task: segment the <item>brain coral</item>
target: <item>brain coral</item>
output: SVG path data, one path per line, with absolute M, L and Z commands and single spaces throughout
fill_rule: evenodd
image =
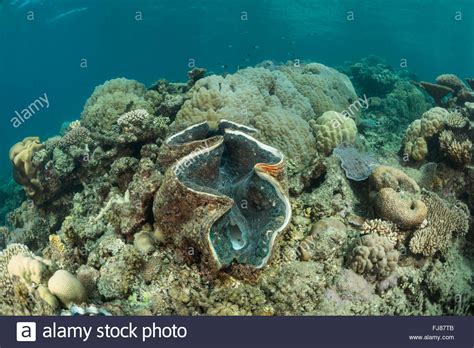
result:
M 315 156 L 315 141 L 307 122 L 329 110 L 343 111 L 349 104 L 348 99 L 358 99 L 348 78 L 335 70 L 319 64 L 310 64 L 302 67 L 282 66 L 272 70 L 263 68 L 246 68 L 225 77 L 213 75 L 199 80 L 187 94 L 187 99 L 176 117 L 173 128 L 180 129 L 205 121 L 215 127 L 220 119 L 225 119 L 259 129 L 258 139 L 283 151 L 291 160 L 295 161 L 297 167 L 304 167 L 309 160 Z
M 49 291 L 59 299 L 63 305 L 67 307 L 72 303 L 77 304 L 81 304 L 87 300 L 87 295 L 84 287 L 78 279 L 72 274 L 67 271 L 63 270 L 59 270 L 48 280 L 48 287 Z
M 444 129 L 446 121 L 450 114 L 447 110 L 439 107 L 436 107 L 429 110 L 422 115 L 421 119 L 416 120 L 408 127 L 403 141 L 404 153 L 410 156 L 410 158 L 419 161 L 424 160 L 428 152 L 427 140 Z
M 376 214 L 383 219 L 395 223 L 399 228 L 408 229 L 420 226 L 426 217 L 427 209 L 424 203 L 419 199 L 420 189 L 417 183 L 411 178 L 400 170 L 386 166 L 378 166 L 370 176 L 371 194 Z
M 41 192 L 42 188 L 40 182 L 35 178 L 36 170 L 32 163 L 32 158 L 35 153 L 43 148 L 38 137 L 28 137 L 16 144 L 10 149 L 9 156 L 11 162 L 14 168 L 14 178 L 16 182 L 23 186 L 25 191 L 28 196 L 33 198 Z
M 120 116 L 126 112 L 138 109 L 143 109 L 151 114 L 155 114 L 154 95 L 158 92 L 152 91 L 147 91 L 144 85 L 136 81 L 123 78 L 117 78 L 106 82 L 102 85 L 96 87 L 93 93 L 87 101 L 81 116 L 81 124 L 90 130 L 98 132 L 106 132 L 112 130 L 112 127 Z
M 332 152 L 334 148 L 343 143 L 350 144 L 354 142 L 357 134 L 357 128 L 354 120 L 335 111 L 328 111 L 315 120 L 310 122 L 311 126 L 314 131 L 314 135 L 316 139 L 316 145 L 319 152 L 329 155 Z
M 17 255 L 31 256 L 32 258 L 33 255 L 25 245 L 15 243 L 8 245 L 8 247 L 0 252 L 0 284 L 3 284 L 0 288 L 0 298 L 7 298 L 12 296 L 14 290 L 13 287 L 13 283 L 10 272 L 8 270 L 8 266 L 12 258 L 13 258 Z
M 428 209 L 428 214 L 427 218 L 428 222 L 427 226 L 416 231 L 410 241 L 409 247 L 412 252 L 418 254 L 422 254 L 426 256 L 430 256 L 434 254 L 438 251 L 446 251 L 451 242 L 452 237 L 455 232 L 461 236 L 467 233 L 469 226 L 469 217 L 468 208 L 462 204 L 456 205 L 448 203 L 435 194 L 428 191 L 424 191 L 422 198 Z
M 398 262 L 399 254 L 394 248 L 394 244 L 389 241 L 386 237 L 373 234 L 368 234 L 359 238 L 350 256 L 349 263 L 352 269 L 358 273 L 372 274 L 382 278 L 386 277 L 394 271 Z

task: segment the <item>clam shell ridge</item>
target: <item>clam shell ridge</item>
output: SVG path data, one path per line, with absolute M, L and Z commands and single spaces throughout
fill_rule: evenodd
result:
M 280 151 L 257 140 L 249 134 L 256 131 L 251 128 L 222 119 L 217 130 L 212 130 L 204 123 L 192 126 L 169 138 L 165 144 L 165 151 L 160 154 L 163 163 L 171 163 L 173 156 L 185 154 L 168 167 L 163 183 L 155 197 L 153 209 L 156 226 L 168 240 L 185 252 L 190 248 L 196 248 L 202 260 L 210 270 L 217 270 L 235 263 L 243 264 L 255 268 L 261 268 L 268 262 L 277 236 L 285 229 L 291 218 L 291 207 L 288 199 L 284 156 Z

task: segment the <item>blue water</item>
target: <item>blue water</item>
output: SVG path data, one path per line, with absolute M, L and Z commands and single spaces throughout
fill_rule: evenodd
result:
M 0 144 L 0 177 L 10 175 L 8 151 L 11 145 L 27 136 L 36 135 L 43 139 L 57 133 L 63 122 L 78 119 L 87 98 L 96 86 L 111 78 L 125 77 L 149 84 L 160 78 L 185 82 L 189 59 L 195 59 L 197 65 L 215 73 L 234 72 L 238 67 L 254 65 L 267 58 L 278 62 L 292 59 L 311 60 L 334 66 L 372 54 L 380 56 L 397 68 L 401 59 L 408 59 L 408 69 L 429 82 L 442 73 L 453 73 L 463 77 L 474 76 L 474 0 L 202 0 L 49 0 L 0 0 L 0 126 L 2 137 Z M 45 93 L 49 96 L 50 108 L 39 111 L 19 128 L 13 128 L 10 121 L 16 110 L 20 110 Z M 348 11 L 354 12 L 354 21 L 347 21 Z M 81 68 L 81 59 L 87 59 L 88 68 Z M 134 20 L 138 10 L 142 13 L 142 21 Z M 26 20 L 30 10 L 34 13 L 34 20 Z M 458 10 L 463 20 L 455 20 Z M 241 20 L 247 13 L 248 20 Z

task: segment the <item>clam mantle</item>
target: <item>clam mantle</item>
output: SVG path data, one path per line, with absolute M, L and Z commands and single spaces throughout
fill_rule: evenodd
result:
M 159 157 L 159 163 L 168 167 L 163 183 L 155 197 L 153 209 L 156 226 L 169 241 L 182 248 L 183 252 L 190 247 L 196 248 L 203 262 L 212 270 L 217 270 L 235 263 L 246 265 L 255 268 L 262 268 L 268 261 L 276 239 L 280 232 L 284 230 L 291 218 L 291 207 L 288 199 L 284 157 L 280 151 L 260 142 L 249 134 L 256 133 L 255 129 L 224 120 L 213 126 L 205 122 L 190 127 L 168 138 Z

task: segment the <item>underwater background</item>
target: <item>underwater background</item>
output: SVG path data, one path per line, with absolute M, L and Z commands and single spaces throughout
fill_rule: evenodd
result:
M 471 0 L 204 0 L 104 0 L 96 1 L 0 0 L 0 315 L 472 315 L 474 311 L 474 150 L 474 7 Z
M 334 67 L 351 60 L 356 60 L 373 54 L 381 57 L 398 69 L 401 59 L 407 59 L 409 70 L 423 80 L 431 80 L 448 67 L 451 72 L 460 76 L 468 76 L 474 60 L 474 42 L 469 35 L 474 33 L 473 8 L 471 0 L 404 0 L 400 1 L 382 0 L 369 1 L 349 0 L 217 0 L 195 1 L 107 0 L 95 1 L 65 0 L 60 2 L 43 0 L 5 0 L 0 2 L 0 89 L 1 93 L 0 122 L 3 137 L 0 146 L 0 174 L 3 178 L 10 174 L 8 151 L 11 145 L 30 134 L 36 134 L 42 138 L 56 134 L 64 121 L 71 121 L 78 118 L 86 100 L 96 86 L 111 78 L 122 77 L 139 80 L 147 86 L 162 77 L 172 81 L 186 81 L 189 59 L 195 59 L 196 65 L 214 73 L 235 72 L 238 67 L 252 66 L 264 60 L 283 62 L 293 59 L 315 61 Z M 17 129 L 12 129 L 10 121 L 16 110 L 20 110 L 46 92 L 49 97 L 51 105 Z M 460 10 L 465 19 L 455 21 L 456 12 Z M 135 19 L 137 10 L 143 13 L 141 22 Z M 34 20 L 27 20 L 28 11 L 34 11 Z M 242 12 L 248 12 L 248 21 L 241 20 Z M 87 59 L 87 68 L 81 68 L 81 59 Z M 350 11 L 354 11 L 354 21 L 347 20 Z

